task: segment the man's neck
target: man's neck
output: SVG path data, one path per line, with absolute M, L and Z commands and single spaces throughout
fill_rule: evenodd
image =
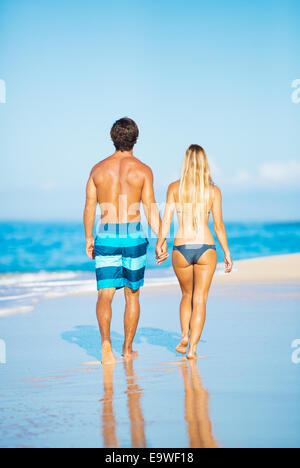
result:
M 133 157 L 133 150 L 127 151 L 123 151 L 117 150 L 114 154 L 114 156 L 122 158 L 129 157 Z

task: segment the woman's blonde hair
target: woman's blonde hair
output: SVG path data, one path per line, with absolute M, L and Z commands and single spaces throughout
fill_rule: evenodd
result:
M 183 164 L 182 173 L 179 190 L 179 200 L 185 220 L 188 224 L 192 224 L 193 230 L 199 230 L 207 216 L 210 207 L 211 193 L 211 187 L 213 184 L 211 177 L 210 168 L 205 150 L 201 146 L 193 144 L 187 149 Z

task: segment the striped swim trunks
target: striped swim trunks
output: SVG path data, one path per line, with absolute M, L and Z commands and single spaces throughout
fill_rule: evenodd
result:
M 143 231 L 140 223 L 110 224 L 100 224 L 97 231 L 97 236 L 95 240 L 95 259 L 96 267 L 97 289 L 112 288 L 120 289 L 127 286 L 133 290 L 137 290 L 144 285 L 144 276 L 145 272 L 147 248 L 149 243 Z

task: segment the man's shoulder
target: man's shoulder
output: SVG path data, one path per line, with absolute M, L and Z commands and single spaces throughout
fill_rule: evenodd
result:
M 132 158 L 128 158 L 122 163 L 124 164 L 137 172 L 137 174 L 141 174 L 145 177 L 152 177 L 153 175 L 152 169 L 138 158 L 134 156 Z M 94 176 L 102 170 L 109 169 L 111 165 L 114 165 L 115 161 L 113 155 L 111 155 L 102 160 L 95 164 L 91 170 L 91 175 Z
M 93 175 L 98 172 L 98 170 L 102 168 L 109 163 L 109 161 L 111 158 L 111 156 L 109 156 L 101 160 L 96 164 L 92 167 L 91 171 L 91 175 Z
M 153 175 L 153 173 L 152 169 L 148 165 L 143 162 L 138 158 L 134 156 L 133 161 L 138 169 L 146 176 L 148 175 L 151 176 Z

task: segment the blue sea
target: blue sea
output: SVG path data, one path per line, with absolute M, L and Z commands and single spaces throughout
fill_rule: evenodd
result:
M 0 315 L 21 311 L 31 310 L 34 306 L 35 302 L 44 297 L 54 297 L 67 294 L 78 294 L 95 291 L 94 264 L 85 254 L 84 230 L 81 222 L 1 222 L 0 227 L 1 255 L 0 262 Z M 280 223 L 226 223 L 229 244 L 233 260 L 247 259 L 257 257 L 300 252 L 300 222 Z M 157 267 L 155 257 L 155 239 L 150 237 L 146 283 L 162 284 L 176 281 L 171 266 L 171 257 L 161 267 Z M 223 253 L 216 239 L 217 250 L 219 262 L 223 262 Z M 171 248 L 173 242 L 170 238 L 169 244 Z

